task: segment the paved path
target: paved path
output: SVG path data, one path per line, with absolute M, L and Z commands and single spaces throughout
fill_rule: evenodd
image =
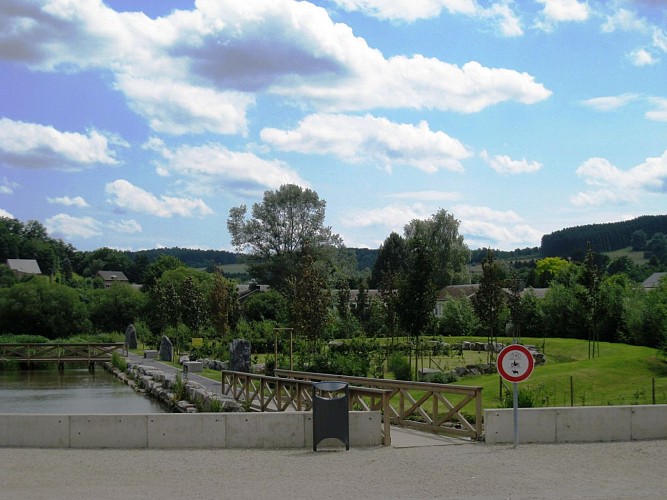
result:
M 573 444 L 504 446 L 480 443 L 458 446 L 352 448 L 348 451 L 274 450 L 102 450 L 0 449 L 0 499 L 60 500 L 99 499 L 290 499 L 475 499 L 552 500 L 575 499 L 667 499 L 667 476 L 664 472 L 667 441 Z

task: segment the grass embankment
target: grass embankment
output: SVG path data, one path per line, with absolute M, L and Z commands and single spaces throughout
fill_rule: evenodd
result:
M 588 359 L 588 341 L 568 339 L 523 339 L 525 344 L 543 345 L 547 361 L 545 365 L 537 366 L 528 380 L 519 384 L 519 389 L 531 392 L 536 406 L 569 406 L 573 400 L 575 406 L 641 404 L 651 404 L 653 399 L 653 382 L 655 378 L 655 399 L 658 404 L 667 404 L 667 363 L 657 357 L 658 351 L 652 348 L 632 346 L 622 344 L 600 343 L 599 357 Z M 497 374 L 463 378 L 457 384 L 483 387 L 483 403 L 485 408 L 503 407 L 499 398 L 500 388 L 500 378 Z M 511 391 L 511 383 L 505 386 Z

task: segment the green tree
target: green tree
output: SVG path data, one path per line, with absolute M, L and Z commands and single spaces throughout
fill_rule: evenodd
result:
M 641 251 L 645 249 L 648 239 L 647 235 L 645 231 L 640 229 L 633 232 L 631 238 L 631 243 L 633 251 Z
M 545 337 L 558 337 L 583 339 L 587 338 L 587 313 L 578 297 L 582 292 L 579 283 L 569 287 L 559 283 L 554 283 L 550 287 L 541 303 L 541 308 L 544 315 L 543 331 Z
M 400 276 L 398 283 L 398 300 L 400 304 L 398 311 L 398 318 L 403 330 L 414 339 L 416 350 L 419 351 L 419 338 L 426 331 L 428 326 L 432 324 L 433 314 L 437 297 L 437 289 L 433 280 L 435 256 L 432 248 L 423 235 L 418 232 L 407 241 L 406 249 L 407 261 L 406 270 Z M 415 381 L 418 377 L 418 356 L 415 356 Z
M 464 237 L 458 233 L 460 222 L 451 214 L 441 209 L 428 219 L 422 220 L 416 219 L 411 221 L 405 228 L 405 239 L 409 240 L 419 235 L 434 255 L 432 280 L 435 286 L 439 289 L 452 284 L 470 283 L 467 265 L 470 259 L 470 251 L 464 242 Z
M 539 259 L 536 263 L 535 274 L 537 278 L 537 283 L 535 284 L 539 287 L 547 287 L 552 280 L 560 274 L 567 271 L 568 268 L 573 265 L 565 259 L 558 257 L 546 257 L 542 259 Z
M 198 285 L 192 277 L 188 276 L 184 281 L 179 296 L 182 310 L 181 315 L 182 322 L 191 330 L 193 334 L 198 335 L 206 324 L 208 319 L 206 297 Z
M 271 321 L 278 325 L 285 325 L 288 318 L 288 302 L 284 295 L 275 290 L 267 290 L 266 292 L 256 293 L 252 295 L 244 301 L 242 308 L 245 319 L 250 322 Z
M 86 306 L 81 300 L 77 291 L 67 286 L 49 282 L 43 278 L 38 278 L 16 284 L 10 288 L 0 288 L 0 333 L 26 334 L 41 335 L 51 339 L 67 337 L 78 334 L 86 333 L 91 327 Z
M 442 315 L 438 322 L 439 334 L 447 336 L 473 336 L 477 334 L 481 327 L 480 320 L 476 314 L 471 302 L 468 298 L 464 297 L 459 299 L 452 299 L 448 300 L 443 304 Z
M 161 278 L 164 272 L 182 267 L 186 267 L 184 263 L 175 257 L 167 255 L 160 255 L 157 260 L 151 263 L 145 271 L 144 280 L 145 289 L 149 290 Z
M 246 221 L 246 205 L 235 207 L 230 210 L 227 226 L 232 238 L 232 244 L 240 251 L 250 250 L 250 271 L 253 276 L 279 290 L 284 289 L 288 280 L 296 275 L 300 259 L 307 246 L 314 258 L 319 258 L 318 252 L 325 247 L 338 246 L 342 244 L 340 237 L 332 232 L 330 227 L 324 226 L 326 202 L 320 199 L 316 192 L 291 184 L 281 186 L 277 191 L 266 190 L 262 202 L 253 204 L 251 218 Z
M 213 326 L 218 336 L 224 338 L 231 331 L 235 329 L 240 317 L 240 308 L 237 290 L 235 285 L 219 273 L 215 273 L 214 276 L 213 286 L 209 296 L 209 312 Z M 265 294 L 263 293 L 249 297 L 249 301 Z
M 387 275 L 396 275 L 404 270 L 406 263 L 406 258 L 405 241 L 399 234 L 392 232 L 380 247 L 378 252 L 378 256 L 373 268 L 369 285 L 372 288 L 381 287 L 383 281 Z
M 289 290 L 290 320 L 292 325 L 300 335 L 311 341 L 312 348 L 316 348 L 317 341 L 321 339 L 329 320 L 330 295 L 326 287 L 326 280 L 319 271 L 314 259 L 310 253 L 306 253 L 300 264 L 297 274 L 288 280 Z
M 147 300 L 146 295 L 126 284 L 118 284 L 108 288 L 93 290 L 88 294 L 90 317 L 94 328 L 100 332 L 124 332 L 128 325 L 139 320 L 144 312 Z
M 483 326 L 487 333 L 488 343 L 495 344 L 500 330 L 499 320 L 504 303 L 502 286 L 503 282 L 502 278 L 503 272 L 495 261 L 494 255 L 492 251 L 488 248 L 487 255 L 482 263 L 482 277 L 478 289 L 473 297 L 472 302 L 474 308 Z M 489 362 L 493 361 L 495 354 L 494 349 L 488 351 Z

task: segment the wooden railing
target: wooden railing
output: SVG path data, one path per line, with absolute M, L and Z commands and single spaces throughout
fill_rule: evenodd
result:
M 272 377 L 242 372 L 222 370 L 222 394 L 232 397 L 238 401 L 243 401 L 247 405 L 247 409 L 262 412 L 295 411 L 308 411 L 312 409 L 312 397 L 313 385 L 311 381 L 279 377 Z M 379 389 L 353 386 L 349 386 L 349 409 L 357 411 L 380 411 L 384 416 L 390 411 L 389 402 L 390 391 Z M 382 433 L 384 446 L 391 444 L 390 425 L 389 419 L 383 419 Z
M 388 411 L 383 412 L 384 418 L 394 424 L 425 431 L 481 440 L 483 433 L 482 387 L 377 379 L 275 369 L 275 376 L 310 381 L 334 380 L 347 382 L 351 388 L 370 388 L 381 389 L 389 392 Z M 467 416 L 463 410 L 472 406 Z
M 90 363 L 110 361 L 114 352 L 118 352 L 123 355 L 127 355 L 126 346 L 122 343 L 75 343 L 53 344 L 32 343 L 16 344 L 0 344 L 0 362 L 13 361 L 32 363 L 43 362 L 55 362 L 59 363 L 70 362 L 86 362 Z

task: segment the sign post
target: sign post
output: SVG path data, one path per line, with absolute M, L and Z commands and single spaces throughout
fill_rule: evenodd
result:
M 531 352 L 524 346 L 517 344 L 513 344 L 502 349 L 497 358 L 497 368 L 501 377 L 512 383 L 513 389 L 514 431 L 514 449 L 518 444 L 518 383 L 524 381 L 531 375 L 534 368 L 534 361 Z

